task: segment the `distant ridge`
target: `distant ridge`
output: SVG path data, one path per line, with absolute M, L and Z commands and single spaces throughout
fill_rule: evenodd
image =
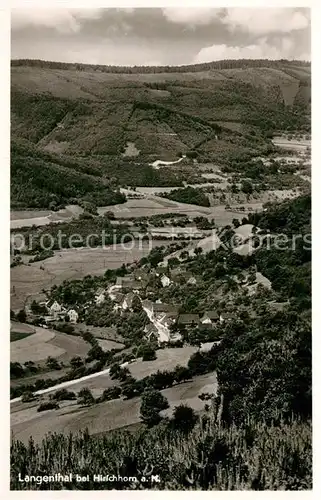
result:
M 91 70 L 108 73 L 125 73 L 129 74 L 142 73 L 155 73 L 200 72 L 223 69 L 250 68 L 264 67 L 277 69 L 285 65 L 299 67 L 311 67 L 311 62 L 305 61 L 281 59 L 280 60 L 260 59 L 236 59 L 238 60 L 229 59 L 191 65 L 171 66 L 122 66 L 100 65 L 81 63 L 70 63 L 51 61 L 47 61 L 35 59 L 11 59 L 11 67 L 26 66 L 50 69 L 74 70 L 81 71 Z

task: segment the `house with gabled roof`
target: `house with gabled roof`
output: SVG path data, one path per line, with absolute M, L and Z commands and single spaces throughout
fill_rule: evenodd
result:
M 146 325 L 144 329 L 145 337 L 149 340 L 155 339 L 158 340 L 158 331 L 156 327 L 155 327 L 153 323 L 149 323 L 151 324 Z
M 55 300 L 51 300 L 46 303 L 47 310 L 53 318 L 58 319 L 60 314 L 63 312 L 64 312 L 62 306 Z
M 219 322 L 220 321 L 220 317 L 219 313 L 215 310 L 208 310 L 207 312 L 206 310 L 200 319 L 200 321 L 202 325 L 209 324 L 214 324 Z
M 232 320 L 236 319 L 236 315 L 234 313 L 228 312 L 223 312 L 221 313 L 220 314 L 220 322 L 222 323 L 226 321 L 234 321 Z
M 123 310 L 127 310 L 131 308 L 133 299 L 135 295 L 133 292 L 130 292 L 125 295 L 125 296 L 122 303 L 122 308 Z

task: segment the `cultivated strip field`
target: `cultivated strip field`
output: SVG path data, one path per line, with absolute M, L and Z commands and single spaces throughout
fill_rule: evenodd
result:
M 10 358 L 12 362 L 16 362 L 23 363 L 27 361 L 39 362 L 44 360 L 49 356 L 57 358 L 61 361 L 67 361 L 76 356 L 82 356 L 86 355 L 89 349 L 89 345 L 80 337 L 75 337 L 51 330 L 39 327 L 35 327 L 35 333 L 27 337 L 12 343 L 10 346 L 11 347 Z
M 71 220 L 75 216 L 77 216 L 83 212 L 82 208 L 76 205 L 70 205 L 63 209 L 56 212 L 48 210 L 44 211 L 16 211 L 14 210 L 10 212 L 10 218 L 11 220 L 10 225 L 11 229 L 17 229 L 23 227 L 30 227 L 34 225 L 39 226 L 47 225 L 54 222 L 65 222 Z

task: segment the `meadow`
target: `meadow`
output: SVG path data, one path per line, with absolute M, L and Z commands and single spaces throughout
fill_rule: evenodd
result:
M 114 400 L 100 403 L 88 408 L 82 408 L 74 402 L 62 404 L 60 410 L 50 410 L 39 414 L 36 410 L 36 406 L 25 408 L 22 403 L 17 403 L 16 412 L 13 407 L 11 418 L 11 430 L 12 438 L 21 440 L 26 443 L 31 435 L 36 442 L 41 442 L 47 433 L 63 432 L 67 435 L 71 432 L 77 432 L 88 428 L 91 434 L 96 434 L 139 423 L 140 397 L 127 400 Z M 191 381 L 185 382 L 161 391 L 168 400 L 171 408 L 185 402 L 199 412 L 204 407 L 204 403 L 198 397 L 201 393 L 206 392 L 214 393 L 217 388 L 216 375 L 213 373 L 200 376 Z M 100 391 L 117 384 L 117 381 L 108 380 L 98 376 L 92 381 L 96 383 L 92 387 L 89 380 L 85 385 L 98 395 L 98 390 L 94 391 L 98 381 Z M 78 392 L 81 387 L 73 386 L 69 389 Z M 169 414 L 170 409 L 165 411 Z

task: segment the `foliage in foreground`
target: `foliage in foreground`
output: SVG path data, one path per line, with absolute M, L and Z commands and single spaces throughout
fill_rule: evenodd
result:
M 11 447 L 11 489 L 89 489 L 163 489 L 182 490 L 188 489 L 219 490 L 300 490 L 312 488 L 312 464 L 311 423 L 296 420 L 269 426 L 264 423 L 245 422 L 239 426 L 221 426 L 211 417 L 204 416 L 189 434 L 173 430 L 165 421 L 152 429 L 141 428 L 135 432 L 120 431 L 92 437 L 86 431 L 78 435 L 54 434 L 46 437 L 39 446 L 31 438 L 27 446 L 20 441 L 13 441 Z M 51 482 L 39 484 L 18 482 L 18 475 L 49 475 L 57 473 L 89 475 L 89 481 L 73 483 Z M 123 476 L 137 476 L 139 482 L 94 482 L 91 477 L 95 474 Z M 151 477 L 158 475 L 161 482 L 151 481 Z M 149 478 L 149 482 L 140 482 L 142 476 Z

